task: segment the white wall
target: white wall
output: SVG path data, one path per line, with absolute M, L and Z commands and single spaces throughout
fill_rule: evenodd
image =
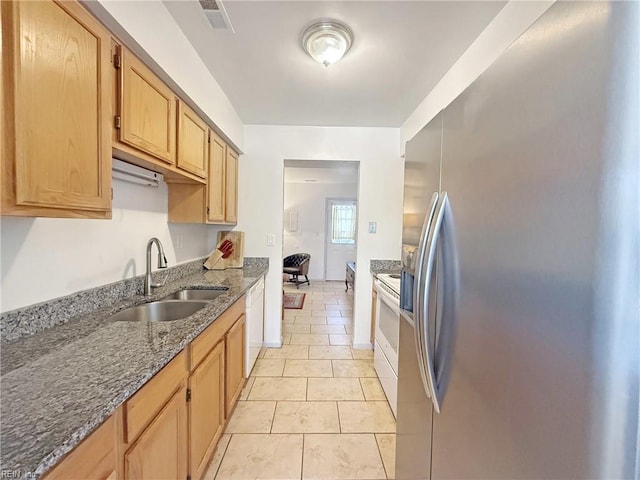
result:
M 107 11 L 184 91 L 216 124 L 238 148 L 243 149 L 243 125 L 231 103 L 196 51 L 186 37 L 165 6 L 162 1 L 142 1 L 98 0 Z
M 146 265 L 146 242 L 154 235 L 162 242 L 170 266 L 207 255 L 214 245 L 216 227 L 190 224 L 168 224 L 168 202 L 167 185 L 161 181 L 160 188 L 144 187 L 114 179 L 113 220 L 92 220 L 0 217 L 1 287 L 0 311 L 7 311 L 145 273 Z M 152 263 L 154 271 L 157 265 Z M 155 254 L 151 257 L 156 262 Z
M 401 151 L 404 152 L 405 144 L 441 110 L 447 106 L 489 67 L 503 51 L 507 48 L 533 23 L 553 4 L 555 0 L 533 1 L 512 1 L 505 6 L 436 85 L 409 117 L 401 128 Z
M 245 125 L 245 154 L 239 161 L 239 230 L 245 231 L 245 256 L 269 256 L 270 266 L 266 284 L 265 315 L 265 343 L 277 346 L 281 340 L 281 311 L 282 293 L 281 270 L 283 250 L 283 168 L 285 159 L 306 160 L 347 160 L 360 162 L 358 241 L 357 263 L 359 271 L 356 282 L 354 314 L 354 341 L 356 345 L 369 344 L 371 281 L 368 262 L 373 258 L 400 259 L 401 242 L 403 164 L 399 150 L 399 130 L 392 128 L 300 127 Z M 367 226 L 369 221 L 377 221 L 378 234 L 369 234 Z M 275 234 L 276 246 L 267 246 L 267 234 Z
M 324 265 L 325 261 L 326 213 L 326 199 L 330 197 L 337 198 L 357 198 L 357 184 L 333 183 L 292 183 L 286 182 L 284 192 L 284 211 L 295 210 L 298 214 L 298 230 L 293 232 L 288 231 L 285 224 L 283 246 L 283 255 L 286 256 L 294 253 L 305 252 L 311 255 L 308 278 L 315 280 L 325 278 Z

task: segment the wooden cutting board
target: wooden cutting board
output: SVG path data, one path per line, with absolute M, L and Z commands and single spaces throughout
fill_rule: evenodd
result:
M 234 243 L 232 255 L 225 259 L 225 258 L 220 259 L 212 269 L 215 270 L 222 270 L 228 268 L 242 268 L 244 256 L 243 254 L 244 248 L 244 232 L 236 231 L 219 231 L 217 235 L 217 245 L 220 245 L 225 240 L 227 239 Z

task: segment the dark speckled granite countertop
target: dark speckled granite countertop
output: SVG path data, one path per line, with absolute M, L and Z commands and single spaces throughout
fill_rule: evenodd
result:
M 382 273 L 400 273 L 402 269 L 401 261 L 397 260 L 370 260 L 370 271 L 372 275 L 376 276 Z
M 13 477 L 36 478 L 48 470 L 100 424 L 241 296 L 268 270 L 266 262 L 239 269 L 220 271 L 201 271 L 169 283 L 163 287 L 155 289 L 151 297 L 137 295 L 29 336 L 2 342 L 2 373 L 0 377 L 1 396 L 0 401 L 2 454 L 0 472 L 10 472 Z M 107 320 L 110 315 L 129 307 L 160 299 L 185 287 L 208 288 L 228 287 L 227 291 L 203 309 L 185 319 L 167 322 L 125 321 L 116 322 Z

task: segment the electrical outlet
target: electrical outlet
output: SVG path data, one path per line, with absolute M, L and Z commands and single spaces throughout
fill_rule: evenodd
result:
M 275 246 L 275 235 L 273 234 L 267 234 L 267 246 Z
M 377 223 L 375 222 L 369 222 L 368 227 L 368 233 L 373 234 L 375 234 L 377 231 Z

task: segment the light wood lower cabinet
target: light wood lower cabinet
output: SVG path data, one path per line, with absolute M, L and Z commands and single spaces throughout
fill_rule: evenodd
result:
M 42 478 L 49 480 L 184 480 L 189 476 L 193 480 L 202 479 L 224 427 L 244 385 L 245 333 L 245 298 L 241 297 L 120 407 L 94 432 Z
M 111 67 L 111 35 L 78 3 L 46 0 L 35 2 L 1 2 L 2 95 L 2 196 L 1 215 L 95 218 L 111 218 Z
M 220 341 L 193 372 L 189 380 L 189 412 L 190 468 L 191 480 L 200 480 L 205 472 L 216 444 L 222 433 L 225 419 L 225 408 L 224 385 L 225 374 L 224 369 L 224 342 Z
M 45 475 L 44 480 L 116 480 L 115 419 L 110 417 L 55 467 Z
M 230 414 L 241 392 L 244 385 L 245 337 L 245 316 L 243 313 L 231 329 L 227 332 L 225 340 L 226 354 L 225 382 L 226 392 L 226 410 L 227 416 Z
M 188 470 L 187 459 L 187 413 L 186 390 L 184 387 L 177 391 L 148 427 L 125 454 L 124 461 L 124 472 L 126 480 L 167 480 L 186 479 Z
M 182 350 L 174 359 L 152 378 L 130 398 L 124 404 L 125 437 L 124 441 L 130 445 L 150 423 L 184 381 L 188 371 L 186 357 L 186 353 Z

